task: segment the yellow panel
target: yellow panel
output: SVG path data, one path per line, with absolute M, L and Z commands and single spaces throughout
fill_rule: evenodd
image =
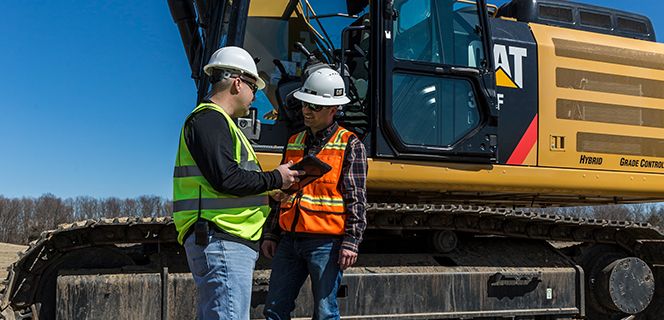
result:
M 640 73 L 640 77 L 626 76 L 623 74 L 634 74 L 634 72 L 615 70 L 608 70 L 608 72 L 617 72 L 615 74 L 585 70 L 585 65 L 583 69 L 556 67 L 556 86 L 560 88 L 570 88 L 578 90 L 608 93 L 633 96 L 640 96 L 660 99 L 664 99 L 664 81 L 648 79 L 643 77 L 647 76 L 656 77 L 653 73 L 651 75 Z
M 577 151 L 577 133 L 582 132 L 601 133 L 611 135 L 620 135 L 638 137 L 664 138 L 664 129 L 593 122 L 588 122 L 562 119 L 558 119 L 550 122 L 556 122 L 555 128 L 548 129 L 549 134 L 544 137 L 540 134 L 540 139 L 547 139 L 545 141 L 549 141 L 551 135 L 565 137 L 565 142 L 566 146 L 565 151 L 552 151 L 547 144 L 541 144 L 539 166 L 582 168 L 604 170 L 633 171 L 639 171 L 657 173 L 664 175 L 664 169 L 655 167 L 633 166 L 627 166 L 620 164 L 623 158 L 651 161 L 663 161 L 663 158 L 634 156 L 629 154 L 619 155 L 602 153 L 580 152 Z M 588 161 L 584 161 L 582 157 L 598 157 L 604 160 L 599 164 L 595 163 L 589 164 Z
M 582 132 L 577 132 L 577 151 L 582 152 L 590 152 L 610 154 L 624 155 L 655 158 L 664 158 L 664 148 L 659 146 L 664 146 L 664 139 L 636 137 L 637 136 L 628 136 L 609 134 Z M 640 165 L 644 168 L 657 168 L 664 169 L 664 161 L 658 161 L 658 166 L 648 165 Z M 657 160 L 643 159 L 652 162 Z
M 560 39 L 553 38 L 556 55 L 560 57 L 567 57 L 586 60 L 605 62 L 615 64 L 641 67 L 651 69 L 657 69 L 664 70 L 664 54 L 662 54 L 635 49 L 631 49 L 612 46 L 596 44 L 572 40 Z
M 281 17 L 284 12 L 286 7 L 289 2 L 288 0 L 250 0 L 249 14 L 250 17 Z M 294 11 L 291 15 L 291 18 L 297 17 Z
M 529 25 L 533 33 L 537 33 L 536 38 L 539 45 L 545 45 L 553 49 L 553 39 L 560 39 L 600 46 L 608 46 L 612 47 L 638 51 L 655 54 L 664 54 L 664 46 L 660 43 L 603 34 L 552 26 L 530 23 Z
M 538 143 L 536 142 L 532 147 L 527 156 L 522 164 L 523 165 L 533 165 L 531 166 L 537 165 L 537 152 L 538 148 L 537 147 Z
M 282 156 L 281 154 L 256 152 L 257 155 L 261 166 L 264 171 L 270 171 L 276 169 L 279 164 L 280 164 Z
M 563 99 L 650 109 L 648 114 L 658 114 L 658 110 L 664 110 L 664 96 L 661 92 L 664 87 L 664 63 L 658 59 L 664 56 L 664 44 L 549 26 L 529 24 L 538 44 L 539 104 L 539 141 L 549 141 L 551 136 L 564 137 L 566 146 L 564 151 L 552 151 L 548 144 L 539 143 L 538 166 L 564 168 L 577 168 L 599 172 L 603 170 L 658 173 L 657 177 L 664 176 L 664 169 L 655 167 L 650 164 L 664 161 L 663 157 L 645 157 L 630 155 L 582 152 L 577 151 L 577 133 L 582 132 L 652 139 L 663 139 L 664 128 L 656 126 L 644 126 L 635 122 L 612 123 L 562 119 L 557 118 L 557 100 Z M 649 154 L 662 154 L 664 146 L 657 143 L 646 143 L 638 147 L 657 148 L 656 152 L 643 152 Z M 585 143 L 595 143 L 594 151 L 610 145 L 591 141 Z M 612 119 L 605 114 L 603 119 Z M 623 144 L 622 148 L 631 147 Z M 613 119 L 618 119 L 618 113 Z M 595 114 L 601 111 L 594 110 Z
M 591 71 L 610 74 L 621 75 L 628 75 L 632 77 L 650 79 L 664 80 L 664 70 L 654 69 L 648 69 L 635 66 L 631 66 L 586 60 L 582 60 L 564 57 L 555 57 L 555 65 L 556 67 Z
M 621 172 L 550 168 L 521 166 L 491 165 L 480 165 L 403 161 L 394 161 L 379 159 L 369 159 L 367 187 L 371 190 L 383 190 L 406 191 L 410 190 L 443 192 L 452 191 L 518 193 L 558 195 L 589 195 L 609 197 L 655 197 L 664 201 L 664 174 L 631 173 Z M 281 154 L 257 153 L 264 170 L 271 170 L 276 167 L 281 159 Z
M 579 121 L 564 119 L 557 119 L 558 127 L 556 131 L 572 133 L 581 132 L 588 132 L 609 134 L 629 136 L 640 137 L 664 138 L 664 129 L 660 128 L 643 127 L 618 124 L 593 122 L 589 121 Z M 574 144 L 570 144 L 570 146 L 574 146 Z M 570 147 L 567 149 L 575 149 Z
M 552 88 L 550 93 L 555 95 L 558 98 L 573 100 L 581 100 L 590 102 L 614 104 L 637 107 L 644 108 L 648 108 L 656 110 L 662 110 L 662 100 L 658 99 L 643 97 L 639 97 L 606 93 L 585 91 L 581 96 L 578 90 L 563 88 Z
M 567 119 L 571 120 L 621 124 L 636 126 L 640 126 L 660 128 L 664 128 L 664 110 L 660 110 L 604 103 L 599 103 L 584 101 L 563 99 L 559 98 L 557 101 L 556 111 L 558 119 Z

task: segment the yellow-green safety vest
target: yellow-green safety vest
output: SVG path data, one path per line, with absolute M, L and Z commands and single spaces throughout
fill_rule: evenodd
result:
M 267 191 L 260 194 L 241 197 L 223 193 L 215 190 L 202 174 L 199 168 L 192 157 L 186 145 L 183 128 L 181 132 L 174 172 L 173 187 L 173 217 L 178 235 L 177 241 L 182 244 L 187 230 L 194 224 L 198 217 L 199 209 L 203 219 L 213 222 L 221 229 L 231 234 L 241 238 L 254 241 L 260 238 L 263 224 L 269 212 Z M 202 103 L 195 108 L 187 118 L 202 110 L 209 109 L 220 113 L 227 119 L 234 147 L 234 159 L 241 169 L 258 172 L 262 171 L 255 153 L 249 141 L 226 112 L 217 105 L 210 103 Z

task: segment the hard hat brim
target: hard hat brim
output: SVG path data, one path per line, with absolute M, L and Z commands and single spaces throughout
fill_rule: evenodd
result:
M 256 79 L 256 84 L 259 90 L 261 90 L 265 88 L 266 84 L 262 78 L 258 75 L 252 73 L 245 70 L 240 70 L 236 67 L 222 64 L 208 64 L 204 66 L 204 71 L 209 77 L 212 73 L 211 69 L 234 70 L 242 72 L 250 75 Z
M 263 90 L 266 86 L 266 83 L 259 77 L 261 76 L 255 75 L 257 80 L 256 82 L 256 86 L 257 84 L 259 90 Z
M 350 99 L 345 96 L 340 97 L 336 98 L 328 98 L 300 91 L 297 91 L 292 95 L 297 99 L 301 101 L 317 105 L 327 106 L 331 106 L 344 105 L 350 102 Z

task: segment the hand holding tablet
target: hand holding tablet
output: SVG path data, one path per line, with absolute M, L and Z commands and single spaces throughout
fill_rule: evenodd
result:
M 296 182 L 287 189 L 282 190 L 286 193 L 291 194 L 296 192 L 300 190 L 304 187 L 331 170 L 331 166 L 325 163 L 313 155 L 306 155 L 302 160 L 290 167 L 291 170 L 304 171 L 306 174 L 298 176 L 299 182 Z

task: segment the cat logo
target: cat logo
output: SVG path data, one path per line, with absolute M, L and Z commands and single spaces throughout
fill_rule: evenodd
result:
M 527 49 L 525 48 L 512 46 L 507 46 L 499 44 L 494 44 L 494 55 L 496 71 L 496 82 L 497 86 L 519 89 L 523 89 L 523 58 L 527 57 Z
M 334 96 L 343 96 L 344 94 L 344 89 L 342 88 L 335 88 L 334 91 Z

